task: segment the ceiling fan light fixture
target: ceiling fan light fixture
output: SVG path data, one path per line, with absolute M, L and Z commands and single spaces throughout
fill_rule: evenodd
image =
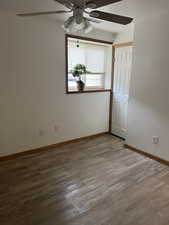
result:
M 73 23 L 74 18 L 73 17 L 69 17 L 64 23 L 63 25 L 66 29 L 67 28 Z
M 86 33 L 86 34 L 92 31 L 93 30 L 93 26 L 91 24 L 88 20 L 87 18 L 83 18 L 82 23 L 78 24 L 77 25 L 76 18 L 72 17 L 70 17 L 62 26 L 62 27 L 65 31 L 67 33 L 74 33 L 79 32 Z
M 70 17 L 66 20 L 62 26 L 62 27 L 65 31 L 66 32 L 70 32 L 70 29 L 73 25 L 74 21 L 74 17 L 72 17 L 74 16 Z
M 79 25 L 76 21 L 76 18 L 74 17 L 72 17 L 68 19 L 63 25 L 64 26 L 62 26 L 66 33 L 74 33 L 82 31 L 86 29 L 87 27 L 88 29 L 88 27 L 85 22 L 85 20 L 84 18 L 80 24 Z
M 85 25 L 84 32 L 86 34 L 92 31 L 93 29 L 93 27 L 90 22 L 86 19 L 85 21 Z

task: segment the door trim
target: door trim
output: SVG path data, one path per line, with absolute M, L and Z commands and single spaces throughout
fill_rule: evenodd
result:
M 109 112 L 109 133 L 112 134 L 111 132 L 112 128 L 112 114 L 113 98 L 113 91 L 114 81 L 114 77 L 115 61 L 115 48 L 112 44 L 112 69 L 111 84 L 111 88 L 110 97 Z
M 114 44 L 112 45 L 116 48 L 122 47 L 135 46 L 135 43 L 133 42 L 128 42 L 124 43 Z
M 122 47 L 135 46 L 135 43 L 133 42 L 125 42 L 127 43 L 113 44 L 112 47 L 112 62 L 113 60 L 112 65 L 112 69 L 111 84 L 110 100 L 109 109 L 109 133 L 113 135 L 115 135 L 112 132 L 112 113 L 113 107 L 112 109 L 113 103 L 113 95 L 114 79 L 115 63 L 115 52 L 116 48 Z

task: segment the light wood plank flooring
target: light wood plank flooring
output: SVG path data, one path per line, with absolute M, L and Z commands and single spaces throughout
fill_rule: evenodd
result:
M 13 160 L 0 163 L 0 225 L 165 225 L 169 224 L 169 167 L 163 165 L 124 148 L 122 141 L 110 135 L 105 135 L 91 139 L 85 140 L 52 150 L 23 157 Z

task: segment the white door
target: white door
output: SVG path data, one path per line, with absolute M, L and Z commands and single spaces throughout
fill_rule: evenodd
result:
M 123 47 L 115 48 L 115 54 L 114 75 L 114 79 L 113 86 L 114 84 L 113 91 L 113 101 L 112 108 L 113 106 L 112 113 L 112 133 L 121 137 L 124 138 L 126 137 L 127 127 L 127 121 L 128 103 L 129 97 L 130 79 L 131 75 L 132 59 L 132 46 L 127 46 L 129 47 Z

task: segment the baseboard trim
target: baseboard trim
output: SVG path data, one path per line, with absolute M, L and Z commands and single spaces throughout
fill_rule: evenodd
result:
M 110 136 L 111 135 L 120 139 L 124 141 L 125 141 L 125 138 L 119 136 L 115 134 L 110 132 Z
M 109 132 L 101 132 L 103 133 L 93 134 L 95 135 L 86 136 L 70 140 L 67 141 L 54 144 L 42 147 L 30 150 L 28 150 L 21 152 L 5 156 L 1 156 L 0 158 L 0 162 L 10 160 L 16 159 L 21 157 L 33 154 L 39 153 L 45 151 L 51 150 L 55 150 L 56 148 L 61 147 L 65 145 L 72 144 L 70 143 L 74 143 L 87 139 L 91 139 L 107 134 L 109 134 Z
M 125 144 L 124 143 L 124 147 L 135 152 L 140 154 L 144 156 L 159 162 L 160 163 L 161 163 L 165 165 L 169 166 L 169 161 L 163 159 L 159 157 L 152 154 L 146 152 L 142 150 L 140 150 L 132 146 Z

